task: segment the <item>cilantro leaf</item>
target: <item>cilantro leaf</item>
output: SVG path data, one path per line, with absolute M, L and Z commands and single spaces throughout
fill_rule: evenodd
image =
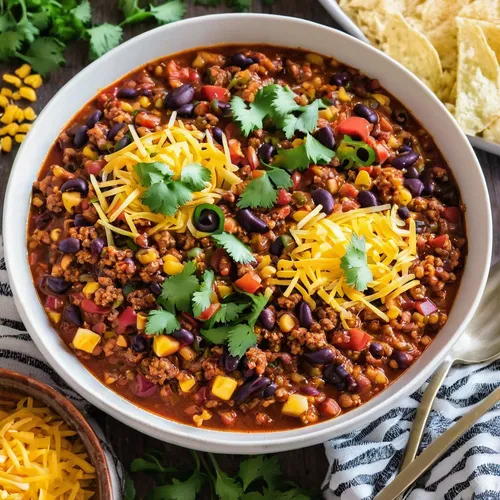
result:
M 154 310 L 149 312 L 146 325 L 145 332 L 150 335 L 155 335 L 163 333 L 169 334 L 176 330 L 180 329 L 180 324 L 176 318 L 175 315 L 170 312 L 163 310 Z
M 25 54 L 20 54 L 16 52 L 16 56 L 30 64 L 35 72 L 39 73 L 43 76 L 56 69 L 64 63 L 66 62 L 63 54 L 65 46 L 61 42 L 54 38 L 46 37 L 42 37 L 35 40 L 30 46 Z M 2 42 L 0 39 L 0 47 L 2 46 Z
M 243 490 L 246 491 L 249 485 L 254 481 L 262 477 L 263 461 L 263 455 L 258 455 L 241 462 L 239 468 L 239 475 L 243 483 Z
M 341 259 L 340 267 L 344 272 L 347 284 L 354 287 L 357 291 L 363 291 L 367 289 L 367 284 L 371 281 L 373 281 L 373 275 L 367 264 L 366 247 L 366 241 L 364 236 L 358 237 L 354 232 L 351 241 L 347 247 L 345 254 Z
M 8 12 L 6 12 L 1 15 L 0 16 L 0 33 L 4 33 L 14 28 L 15 28 L 16 24 L 15 20 L 12 15 Z
M 204 272 L 202 285 L 198 291 L 194 292 L 192 299 L 193 303 L 193 315 L 196 317 L 200 316 L 211 304 L 211 297 L 213 290 L 214 275 L 213 271 L 208 270 Z
M 220 500 L 238 500 L 243 492 L 240 484 L 233 478 L 229 476 L 221 470 L 217 468 L 216 473 L 215 490 L 217 495 Z
M 273 112 L 280 115 L 285 115 L 297 110 L 300 106 L 294 101 L 297 96 L 288 86 L 284 86 L 278 85 L 275 91 L 275 98 L 271 104 Z
M 144 472 L 142 471 L 151 472 L 175 472 L 178 470 L 172 467 L 167 467 L 163 466 L 155 456 L 150 454 L 146 454 L 143 458 L 136 458 L 131 462 L 130 467 L 131 472 Z
M 239 304 L 232 302 L 227 303 L 223 303 L 220 308 L 213 317 L 213 323 L 228 323 L 233 321 L 237 319 L 244 310 L 249 307 L 250 304 L 247 303 Z
M 287 139 L 291 139 L 296 131 L 300 131 L 306 133 L 312 132 L 316 127 L 318 119 L 319 105 L 319 100 L 312 101 L 312 103 L 305 107 L 303 112 L 296 118 L 291 115 L 294 119 L 288 120 L 283 130 Z
M 128 474 L 125 474 L 124 489 L 123 493 L 124 495 L 124 500 L 135 500 L 136 496 L 136 492 L 134 483 L 133 481 Z
M 165 24 L 173 22 L 182 19 L 186 11 L 186 6 L 183 0 L 172 0 L 158 6 L 150 6 L 150 12 L 155 18 L 159 24 Z
M 256 179 L 249 182 L 239 199 L 237 205 L 240 208 L 245 208 L 249 207 L 253 208 L 257 207 L 268 208 L 272 208 L 276 202 L 277 196 L 277 192 L 273 185 L 267 172 Z
M 28 17 L 32 24 L 41 31 L 45 30 L 48 27 L 50 19 L 49 15 L 43 11 L 39 11 L 41 12 L 28 13 Z M 1 25 L 0 26 L 0 31 L 3 31 Z
M 289 188 L 293 186 L 293 182 L 289 174 L 282 169 L 270 167 L 272 168 L 266 173 L 277 188 Z
M 171 194 L 170 195 L 172 200 L 176 202 L 177 206 L 173 212 L 166 215 L 172 215 L 176 212 L 178 207 L 183 205 L 192 199 L 192 191 L 183 183 L 178 181 L 174 181 L 167 185 Z
M 86 24 L 91 21 L 91 6 L 88 0 L 82 0 L 81 3 L 71 10 L 72 15 L 79 21 L 84 24 Z
M 276 488 L 277 484 L 277 479 L 282 473 L 280 464 L 278 456 L 273 456 L 269 458 L 264 457 L 263 461 L 262 476 L 265 481 L 270 489 Z
M 180 180 L 185 184 L 193 191 L 200 191 L 206 188 L 206 184 L 210 182 L 211 178 L 211 174 L 210 170 L 204 167 L 198 163 L 191 163 L 183 168 L 181 171 Z
M 122 39 L 123 31 L 121 27 L 107 23 L 102 24 L 86 31 L 90 38 L 90 48 L 89 57 L 92 59 L 96 59 L 115 47 L 118 46 Z
M 311 135 L 307 134 L 305 143 L 306 153 L 311 162 L 318 164 L 319 163 L 329 163 L 334 156 L 335 156 L 335 152 L 326 147 Z
M 252 254 L 249 248 L 233 235 L 228 233 L 224 232 L 220 234 L 216 234 L 211 236 L 217 246 L 224 248 L 235 262 L 245 264 L 250 263 L 256 261 Z
M 196 267 L 193 261 L 188 261 L 185 265 L 183 271 L 176 275 L 171 276 L 165 280 L 162 286 L 162 291 L 160 298 L 167 301 L 179 310 L 181 311 L 188 312 L 190 308 L 191 298 L 192 294 L 198 289 L 199 285 L 198 278 L 194 275 Z
M 304 143 L 292 149 L 282 149 L 274 159 L 273 165 L 277 165 L 287 169 L 288 170 L 304 170 L 308 168 L 311 163 L 327 163 L 335 156 L 335 152 L 324 146 L 316 139 L 311 135 L 307 133 Z
M 198 494 L 201 490 L 202 479 L 203 475 L 197 470 L 195 470 L 191 477 L 187 480 L 183 482 L 174 478 L 171 485 L 166 485 L 154 488 L 151 493 L 152 500 L 195 500 Z
M 168 183 L 158 182 L 152 185 L 142 196 L 141 200 L 146 205 L 155 213 L 161 213 L 165 215 L 174 215 L 179 205 L 176 201 L 172 199 Z
M 243 324 L 239 324 L 231 328 L 227 336 L 229 352 L 233 356 L 242 357 L 248 349 L 256 344 L 258 339 L 251 326 Z
M 201 335 L 205 338 L 210 342 L 214 344 L 219 344 L 217 345 L 223 344 L 226 340 L 228 336 L 229 332 L 233 327 L 231 326 L 222 326 L 216 328 L 204 329 L 200 330 Z
M 156 183 L 161 182 L 165 180 L 173 177 L 174 173 L 166 164 L 159 162 L 153 162 L 151 163 L 138 163 L 134 166 L 134 170 L 137 174 L 140 182 L 143 186 L 148 187 Z
M 30 21 L 27 17 L 23 17 L 17 25 L 16 29 L 18 33 L 22 34 L 24 40 L 28 42 L 33 42 L 40 33 L 39 29 L 33 24 Z
M 262 311 L 266 306 L 269 300 L 271 294 L 268 294 L 266 290 L 266 293 L 257 295 L 251 294 L 244 294 L 249 297 L 253 303 L 252 308 L 250 313 L 246 319 L 249 325 L 253 327 L 258 319 Z
M 119 0 L 118 2 L 118 6 L 121 11 L 122 11 L 125 18 L 128 18 L 134 15 L 138 12 L 140 11 L 144 11 L 144 9 L 140 8 L 138 4 L 138 0 Z
M 14 56 L 21 47 L 23 39 L 23 35 L 15 31 L 7 31 L 3 33 L 0 33 L 0 61 L 5 61 L 10 57 Z

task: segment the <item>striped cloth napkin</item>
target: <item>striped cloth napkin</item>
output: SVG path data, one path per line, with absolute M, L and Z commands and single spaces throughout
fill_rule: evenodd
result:
M 408 438 L 414 416 L 426 385 L 400 403 L 400 405 L 361 429 L 324 443 L 330 466 L 323 486 L 325 499 L 370 500 L 396 475 Z M 500 500 L 500 404 L 497 404 L 457 441 L 435 466 L 422 475 L 405 498 L 409 500 L 471 500 Z M 421 445 L 421 451 L 500 385 L 500 360 L 489 365 L 461 366 L 452 368 L 437 396 Z
M 79 409 L 93 428 L 100 440 L 106 455 L 113 485 L 114 500 L 123 500 L 124 472 L 122 465 L 107 442 L 102 431 L 91 416 L 97 410 L 69 387 L 44 359 L 27 332 L 21 321 L 15 306 L 10 286 L 9 286 L 3 250 L 2 236 L 0 234 L 0 367 L 28 375 L 51 386 L 64 395 Z

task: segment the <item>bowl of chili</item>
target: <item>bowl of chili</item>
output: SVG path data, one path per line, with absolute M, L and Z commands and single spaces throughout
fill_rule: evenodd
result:
M 207 16 L 152 30 L 120 46 L 79 73 L 48 103 L 18 154 L 8 185 L 4 220 L 7 267 L 20 315 L 41 351 L 66 381 L 96 406 L 139 430 L 173 443 L 216 452 L 255 453 L 285 450 L 315 444 L 368 423 L 426 380 L 471 318 L 484 288 L 491 255 L 491 216 L 484 178 L 468 141 L 437 98 L 404 68 L 372 48 L 337 31 L 305 21 L 283 17 L 247 14 Z

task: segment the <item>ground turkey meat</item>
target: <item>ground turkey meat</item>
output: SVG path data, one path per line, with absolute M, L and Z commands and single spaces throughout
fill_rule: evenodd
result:
M 319 319 L 319 323 L 321 327 L 326 331 L 331 331 L 335 329 L 337 325 L 338 321 L 338 315 L 336 311 L 330 306 L 317 307 L 316 312 L 317 316 Z M 314 331 L 316 328 L 310 328 Z
M 126 300 L 130 303 L 133 309 L 137 311 L 150 308 L 154 306 L 155 302 L 155 298 L 153 294 L 147 289 L 140 289 L 134 291 L 130 293 L 126 296 Z
M 158 233 L 154 235 L 154 237 L 157 243 L 159 252 L 162 257 L 169 252 L 167 251 L 175 247 L 176 241 L 169 231 L 165 230 Z
M 402 172 L 392 167 L 387 167 L 382 169 L 380 173 L 374 181 L 374 184 L 377 188 L 379 192 L 379 195 L 382 201 L 387 203 L 392 201 L 392 198 L 395 192 L 403 186 L 404 177 Z
M 204 373 L 204 377 L 206 380 L 210 380 L 216 376 L 218 370 L 218 366 L 217 361 L 216 361 L 212 359 L 205 359 L 202 363 L 202 368 Z
M 289 297 L 285 297 L 283 296 L 278 298 L 277 301 L 279 305 L 282 309 L 291 310 L 293 310 L 297 304 L 299 304 L 302 300 L 302 295 L 298 293 L 292 293 Z
M 301 327 L 296 327 L 289 333 L 288 342 L 290 346 L 290 351 L 294 354 L 302 354 L 304 346 L 312 350 L 317 350 L 327 346 L 327 341 L 326 334 L 322 331 L 316 333 Z
M 168 380 L 175 378 L 179 372 L 179 368 L 171 361 L 167 358 L 162 358 L 154 357 L 145 359 L 140 363 L 145 372 L 145 377 L 155 384 L 163 385 Z
M 122 290 L 114 286 L 112 280 L 107 277 L 100 277 L 98 281 L 102 288 L 100 288 L 95 292 L 94 297 L 94 301 L 97 305 L 105 307 L 110 306 L 116 301 L 121 302 L 123 301 L 123 297 Z
M 249 369 L 255 369 L 255 373 L 258 375 L 262 375 L 264 373 L 267 366 L 267 358 L 265 352 L 257 347 L 252 347 L 246 352 L 247 364 Z

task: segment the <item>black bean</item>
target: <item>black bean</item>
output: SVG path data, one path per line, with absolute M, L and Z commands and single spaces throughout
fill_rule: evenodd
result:
M 358 103 L 354 106 L 353 110 L 354 114 L 358 116 L 366 119 L 369 123 L 376 124 L 378 121 L 378 116 L 376 112 L 364 104 L 362 103 Z
M 182 328 L 180 329 L 175 331 L 171 333 L 172 337 L 173 337 L 180 342 L 185 345 L 191 345 L 194 341 L 194 336 L 192 332 L 186 329 Z
M 192 103 L 188 103 L 181 106 L 176 110 L 178 115 L 182 117 L 191 117 L 193 113 L 194 108 L 194 104 Z
M 262 161 L 269 163 L 274 155 L 277 153 L 276 148 L 271 144 L 267 143 L 263 143 L 259 148 L 258 150 L 258 154 Z
M 264 398 L 268 398 L 274 396 L 275 393 L 277 389 L 277 385 L 275 383 L 271 383 L 266 389 L 264 389 L 262 396 Z
M 355 392 L 357 388 L 357 384 L 353 376 L 352 375 L 348 375 L 345 379 L 346 386 L 348 391 L 351 392 Z
M 281 237 L 279 237 L 274 240 L 275 241 L 271 244 L 270 251 L 271 254 L 279 257 L 282 253 L 284 248 L 284 244 Z
M 88 129 L 93 129 L 97 122 L 99 122 L 102 118 L 104 113 L 100 110 L 96 110 L 91 114 L 87 120 L 87 125 Z
M 99 238 L 94 239 L 91 244 L 91 252 L 93 256 L 98 257 L 99 257 L 105 245 L 105 242 L 103 238 L 97 237 Z
M 242 69 L 244 69 L 253 64 L 256 62 L 253 58 L 248 57 L 241 53 L 237 53 L 233 55 L 232 54 L 230 61 L 231 65 L 239 67 Z
M 312 325 L 313 321 L 312 312 L 310 307 L 306 302 L 302 301 L 299 305 L 299 319 L 301 326 L 307 329 L 310 329 Z
M 409 178 L 411 179 L 406 179 L 404 182 L 404 186 L 408 189 L 409 189 L 413 197 L 417 197 L 420 196 L 424 188 L 423 182 L 419 180 L 421 179 L 413 178 Z
M 400 218 L 405 221 L 410 217 L 410 210 L 405 206 L 403 206 L 398 208 L 397 213 Z
M 83 320 L 81 311 L 79 307 L 75 305 L 66 305 L 63 311 L 63 317 L 66 321 L 75 325 L 79 327 L 83 326 Z
M 422 173 L 420 177 L 420 179 L 423 183 L 424 188 L 422 193 L 427 196 L 431 195 L 434 193 L 436 184 L 434 182 L 432 173 L 430 169 L 425 169 Z
M 35 224 L 38 230 L 45 230 L 53 219 L 55 214 L 50 211 L 46 211 L 36 216 L 35 217 Z
M 136 334 L 134 338 L 131 347 L 132 350 L 139 353 L 147 352 L 150 348 L 150 340 L 146 337 L 140 334 Z
M 412 356 L 405 352 L 395 350 L 392 355 L 392 359 L 397 363 L 399 369 L 404 369 L 408 368 L 411 364 L 413 360 Z
M 269 226 L 261 219 L 253 213 L 250 209 L 245 208 L 240 210 L 236 215 L 236 218 L 241 225 L 246 230 L 250 232 L 254 232 L 263 234 L 269 231 Z
M 184 84 L 179 87 L 175 89 L 168 93 L 165 99 L 164 104 L 166 108 L 170 109 L 175 110 L 184 105 L 189 103 L 193 100 L 195 93 L 193 86 L 189 84 Z
M 321 349 L 314 351 L 308 352 L 303 354 L 304 359 L 311 364 L 316 364 L 323 365 L 332 363 L 335 358 L 335 353 L 329 347 Z
M 345 385 L 343 380 L 336 372 L 336 365 L 330 364 L 324 367 L 323 372 L 323 377 L 326 382 L 335 386 L 339 389 L 342 389 Z
M 393 117 L 396 122 L 401 125 L 405 125 L 407 123 L 408 119 L 408 114 L 406 110 L 402 108 L 397 108 L 393 110 Z
M 322 205 L 322 212 L 328 215 L 332 213 L 334 208 L 335 202 L 333 196 L 326 190 L 322 188 L 318 188 L 312 192 L 312 198 L 316 205 Z
M 343 365 L 338 365 L 337 367 L 336 365 L 335 371 L 340 377 L 341 379 L 345 379 L 349 374 L 349 373 Z
M 333 150 L 335 146 L 335 139 L 333 131 L 330 126 L 326 126 L 318 129 L 314 137 L 323 145 L 328 148 Z
M 88 127 L 85 125 L 81 125 L 77 130 L 73 139 L 73 143 L 75 147 L 80 148 L 82 148 L 88 141 L 88 133 L 87 135 Z
M 338 72 L 334 74 L 333 74 L 330 80 L 330 84 L 338 86 L 338 87 L 343 86 L 349 82 L 351 78 L 351 77 L 350 73 L 346 72 Z
M 75 178 L 67 181 L 63 184 L 61 188 L 61 192 L 78 192 L 85 196 L 88 194 L 88 183 L 84 180 L 79 178 Z
M 79 251 L 81 247 L 81 243 L 79 239 L 74 237 L 69 237 L 60 241 L 58 245 L 58 249 L 62 252 L 70 254 L 74 254 L 78 252 Z
M 409 166 L 411 167 L 408 167 L 404 175 L 407 178 L 417 178 L 419 177 L 419 173 L 417 169 L 413 166 Z
M 377 206 L 378 202 L 376 197 L 371 191 L 363 190 L 359 192 L 358 196 L 358 200 L 362 208 Z
M 372 356 L 377 359 L 379 359 L 383 357 L 384 353 L 384 349 L 382 345 L 380 343 L 376 342 L 372 342 L 369 347 L 369 351 Z
M 212 130 L 212 134 L 214 139 L 220 144 L 224 143 L 222 138 L 224 134 L 224 132 L 218 127 L 213 127 Z
M 80 227 L 91 226 L 92 224 L 81 214 L 76 214 L 74 218 L 74 224 L 76 227 Z
M 309 396 L 317 396 L 321 393 L 320 392 L 317 388 L 310 386 L 306 385 L 302 385 L 301 387 L 300 385 L 300 392 Z
M 127 136 L 124 136 L 116 142 L 114 149 L 115 152 L 121 150 L 132 142 L 132 140 L 131 138 Z
M 125 127 L 125 123 L 117 123 L 111 127 L 108 132 L 106 138 L 111 141 L 114 140 L 119 131 L 124 127 Z
M 393 158 L 391 163 L 393 167 L 400 170 L 405 169 L 411 166 L 418 160 L 419 156 L 416 152 L 412 150 L 406 153 L 400 155 Z
M 63 294 L 71 287 L 71 283 L 68 282 L 62 278 L 53 277 L 49 275 L 46 279 L 46 284 L 48 289 L 57 294 Z
M 259 318 L 262 324 L 267 330 L 271 330 L 274 328 L 275 324 L 275 315 L 273 311 L 269 308 L 265 308 L 260 314 Z
M 117 97 L 123 99 L 131 99 L 136 98 L 138 94 L 136 88 L 123 87 L 118 90 Z
M 421 234 L 424 230 L 425 226 L 425 222 L 421 220 L 415 220 L 416 229 L 416 233 L 419 234 Z
M 438 198 L 442 201 L 447 205 L 452 206 L 456 206 L 460 203 L 458 192 L 456 188 L 451 184 L 446 182 L 439 185 Z
M 238 405 L 240 404 L 250 397 L 258 394 L 259 392 L 262 395 L 264 391 L 271 383 L 270 379 L 266 377 L 260 376 L 261 377 L 256 377 L 245 382 L 236 392 L 234 396 L 235 403 Z
M 223 365 L 226 372 L 227 373 L 231 373 L 237 369 L 241 359 L 239 356 L 235 356 L 231 355 L 225 348 L 222 358 Z
M 228 117 L 231 113 L 231 106 L 229 103 L 216 99 L 215 99 L 211 101 L 211 105 L 213 109 L 216 113 L 225 117 Z
M 154 295 L 160 295 L 162 291 L 162 289 L 161 285 L 157 282 L 154 282 L 150 284 L 150 289 Z

